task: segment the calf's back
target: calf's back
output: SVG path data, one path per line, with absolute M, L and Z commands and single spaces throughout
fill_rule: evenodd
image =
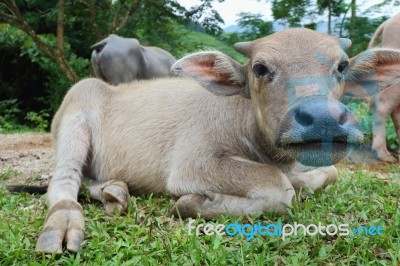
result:
M 239 96 L 223 97 L 212 94 L 190 79 L 182 78 L 171 78 L 148 81 L 139 81 L 114 87 L 95 79 L 85 80 L 75 85 L 69 92 L 53 122 L 53 134 L 57 137 L 59 128 L 58 124 L 63 122 L 65 114 L 69 115 L 75 111 L 79 112 L 86 109 L 94 118 L 93 134 L 91 157 L 88 162 L 90 173 L 98 180 L 120 179 L 126 182 L 132 192 L 150 192 L 155 193 L 165 191 L 169 178 L 175 174 L 177 168 L 195 169 L 192 164 L 199 163 L 198 158 L 242 154 L 257 161 L 265 161 L 270 159 L 259 155 L 261 148 L 254 144 L 259 134 L 250 100 Z M 72 106 L 69 98 L 74 99 Z M 188 161 L 188 165 L 181 164 Z

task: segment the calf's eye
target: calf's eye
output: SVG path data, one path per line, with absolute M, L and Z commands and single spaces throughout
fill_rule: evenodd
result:
M 343 61 L 339 63 L 337 70 L 339 73 L 343 73 L 348 67 L 349 66 L 349 62 L 347 61 Z
M 254 72 L 256 77 L 259 78 L 269 73 L 269 71 L 267 67 L 261 64 L 256 64 L 253 66 L 253 70 Z

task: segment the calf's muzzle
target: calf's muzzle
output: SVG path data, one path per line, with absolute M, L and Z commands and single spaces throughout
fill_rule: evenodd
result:
M 347 107 L 341 103 L 335 100 L 329 100 L 324 97 L 311 97 L 296 104 L 285 113 L 279 127 L 276 142 L 277 146 L 283 148 L 287 155 L 296 159 L 304 165 L 315 166 L 325 166 L 334 164 L 345 157 L 349 151 L 363 142 L 363 135 L 355 117 Z

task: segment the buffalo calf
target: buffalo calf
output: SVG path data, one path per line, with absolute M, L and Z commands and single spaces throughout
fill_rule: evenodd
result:
M 383 161 L 393 162 L 397 161 L 386 148 L 386 132 L 385 127 L 387 118 L 391 116 L 397 135 L 399 141 L 400 143 L 400 68 L 395 65 L 389 66 L 391 70 L 389 73 L 389 69 L 383 73 L 380 78 L 379 90 L 381 93 L 379 96 L 374 98 L 371 108 L 373 115 L 373 141 L 372 146 L 377 153 L 378 158 Z M 400 13 L 397 14 L 380 25 L 374 34 L 369 44 L 369 48 L 373 48 L 377 43 L 379 38 L 382 37 L 382 47 L 400 49 Z M 396 152 L 400 153 L 400 149 Z
M 97 180 L 91 189 L 92 195 L 103 202 L 107 212 L 125 211 L 130 194 L 167 192 L 180 197 L 171 212 L 182 217 L 201 215 L 206 218 L 214 218 L 226 213 L 236 216 L 247 214 L 260 214 L 266 211 L 285 212 L 289 208 L 296 189 L 307 187 L 316 190 L 336 181 L 338 173 L 332 164 L 344 158 L 349 150 L 363 141 L 363 134 L 349 109 L 339 102 L 349 72 L 384 71 L 386 64 L 400 63 L 400 51 L 377 49 L 354 60 L 348 58 L 345 51 L 351 44 L 350 40 L 337 38 L 306 29 L 289 29 L 254 41 L 236 44 L 235 48 L 250 59 L 243 66 L 221 52 L 211 51 L 194 53 L 179 60 L 171 67 L 177 77 L 135 82 L 114 87 L 96 79 L 83 80 L 70 89 L 53 121 L 52 130 L 57 152 L 57 167 L 48 189 L 49 211 L 36 247 L 37 251 L 61 252 L 63 242 L 69 251 L 78 251 L 84 238 L 84 224 L 82 208 L 77 201 L 82 175 Z M 310 167 L 306 169 L 295 167 L 296 161 Z M 352 75 L 351 80 L 357 79 L 357 75 Z

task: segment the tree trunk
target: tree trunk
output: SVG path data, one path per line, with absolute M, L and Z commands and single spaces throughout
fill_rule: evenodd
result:
M 350 10 L 351 6 L 349 5 L 345 12 L 343 17 L 341 21 L 339 36 L 342 37 L 343 37 L 343 30 L 345 22 L 345 20 L 349 10 Z
M 356 0 L 352 0 L 351 3 L 351 16 L 350 20 L 349 37 L 351 39 L 353 39 L 354 34 L 354 30 L 356 15 Z M 351 49 L 350 48 L 349 55 L 351 56 L 353 54 L 353 50 Z
M 328 1 L 328 34 L 331 35 L 332 35 L 332 6 L 331 1 Z
M 353 20 L 356 16 L 356 0 L 352 0 L 351 5 L 351 17 Z
M 93 27 L 95 33 L 96 41 L 100 41 L 100 40 L 102 36 L 100 32 L 99 28 L 96 22 L 96 4 L 97 4 L 96 0 L 93 0 L 90 6 L 90 19 L 89 19 Z
M 65 4 L 64 0 L 59 0 L 58 5 L 58 10 L 57 31 L 57 44 L 56 61 L 59 65 L 62 71 L 67 75 L 68 79 L 74 82 L 78 81 L 80 79 L 79 78 L 72 68 L 69 65 L 66 59 L 65 60 L 64 47 L 64 23 L 63 25 L 64 17 Z
M 58 52 L 60 56 L 64 56 L 64 29 L 63 25 L 64 13 L 64 0 L 59 0 L 58 6 L 58 12 L 57 31 L 57 46 Z
M 59 0 L 59 5 L 57 27 L 57 50 L 55 50 L 43 42 L 40 38 L 35 32 L 30 25 L 29 26 L 22 16 L 18 7 L 14 0 L 3 0 L 6 7 L 10 14 L 4 12 L 0 12 L 0 18 L 4 20 L 7 23 L 25 32 L 29 36 L 30 36 L 35 43 L 41 51 L 58 64 L 60 68 L 66 76 L 71 82 L 75 82 L 79 80 L 79 77 L 71 67 L 66 59 L 64 55 L 64 31 L 63 27 L 64 5 L 64 0 Z
M 350 38 L 352 37 L 354 30 L 354 26 L 356 15 L 356 0 L 352 0 L 351 3 L 351 11 L 350 26 L 350 30 L 349 34 Z

